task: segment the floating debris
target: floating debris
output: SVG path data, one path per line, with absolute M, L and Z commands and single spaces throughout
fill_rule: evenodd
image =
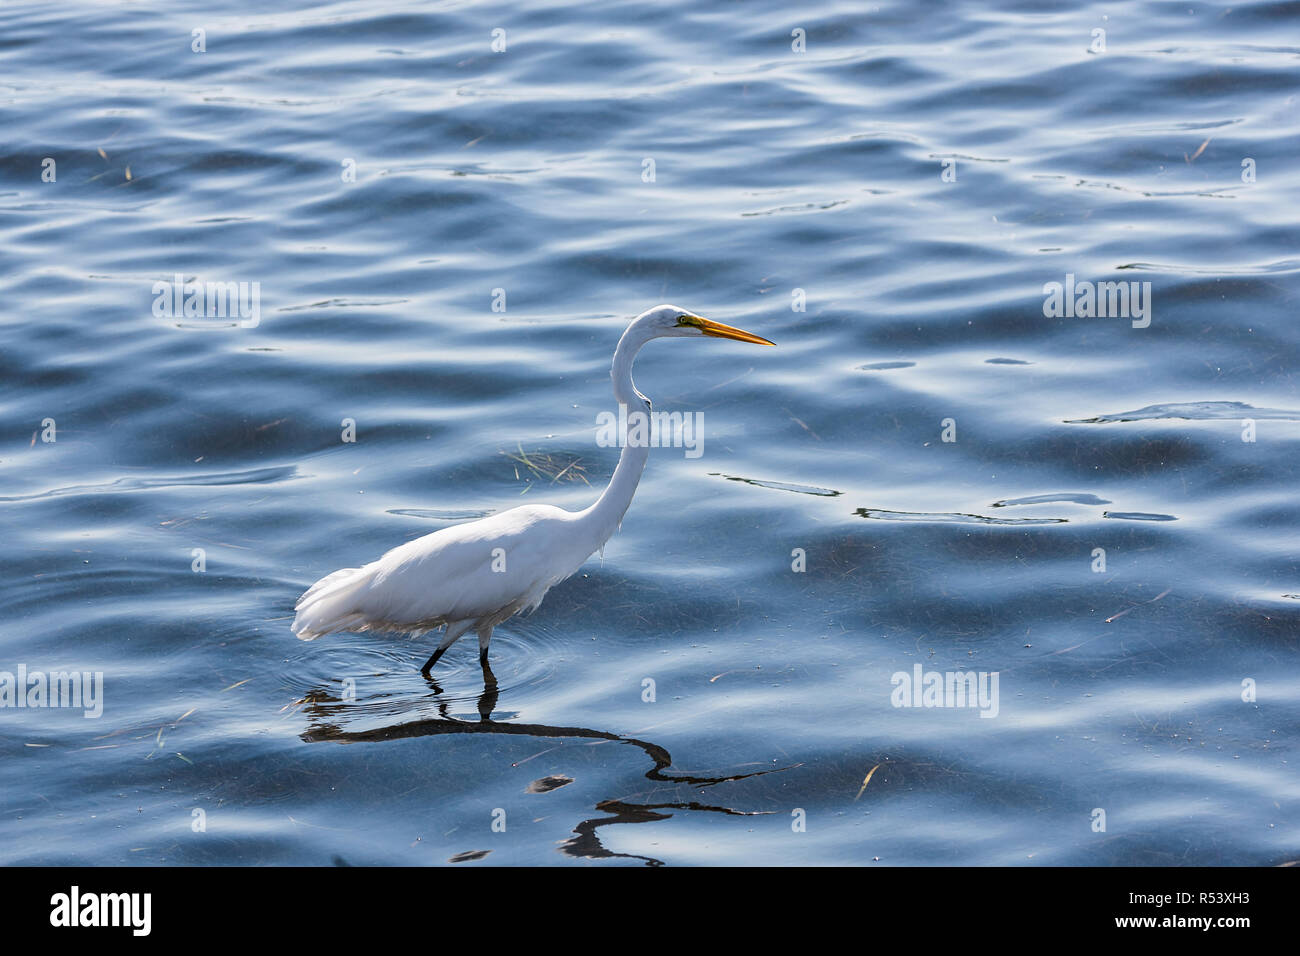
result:
M 528 784 L 524 792 L 536 794 L 549 792 L 560 788 L 574 782 L 574 778 L 561 774 L 557 774 L 540 778 Z
M 879 768 L 880 764 L 873 766 L 864 779 L 861 787 L 854 799 L 855 803 L 859 799 L 864 792 L 876 770 Z
M 459 863 L 480 860 L 488 856 L 493 851 L 489 850 L 474 850 L 460 853 L 448 858 L 447 862 L 452 863 Z

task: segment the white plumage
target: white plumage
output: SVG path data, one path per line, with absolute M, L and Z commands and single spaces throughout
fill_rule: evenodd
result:
M 484 664 L 493 628 L 518 612 L 536 608 L 551 587 L 573 574 L 616 530 L 631 501 L 648 455 L 648 445 L 625 443 L 614 476 L 598 500 L 584 511 L 570 512 L 548 505 L 527 505 L 431 533 L 393 549 L 364 567 L 338 570 L 314 583 L 296 603 L 292 632 L 305 641 L 336 631 L 392 630 L 422 632 L 445 626 L 445 636 L 422 670 L 427 675 L 442 653 L 469 630 L 476 630 Z M 628 327 L 618 343 L 611 371 L 616 399 L 631 410 L 649 409 L 649 401 L 634 388 L 630 366 L 642 344 L 657 337 L 706 335 L 771 345 L 767 340 L 665 304 L 640 314 Z

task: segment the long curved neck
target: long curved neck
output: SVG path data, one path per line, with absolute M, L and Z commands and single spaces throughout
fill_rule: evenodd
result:
M 625 430 L 620 437 L 623 445 L 617 466 L 609 484 L 595 503 L 578 516 L 590 529 L 594 543 L 592 550 L 600 548 L 617 529 L 629 506 L 648 458 L 648 421 L 643 434 L 647 440 L 631 442 Z M 631 376 L 632 365 L 638 350 L 653 337 L 634 324 L 623 333 L 615 351 L 611 371 L 614 395 L 619 405 L 625 407 L 627 419 L 648 409 L 646 399 L 636 389 Z

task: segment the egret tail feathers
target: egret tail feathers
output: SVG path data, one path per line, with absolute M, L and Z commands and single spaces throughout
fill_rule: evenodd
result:
M 374 574 L 373 565 L 360 568 L 348 568 L 333 572 L 315 583 L 301 596 L 295 606 L 296 615 L 290 630 L 301 640 L 309 641 L 332 632 L 346 630 L 364 620 L 356 605 L 356 598 L 370 583 Z

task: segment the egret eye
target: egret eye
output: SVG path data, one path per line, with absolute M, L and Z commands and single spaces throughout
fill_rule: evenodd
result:
M 694 326 L 699 324 L 696 317 L 690 314 L 683 313 L 677 316 L 676 325 L 680 327 L 685 326 Z

